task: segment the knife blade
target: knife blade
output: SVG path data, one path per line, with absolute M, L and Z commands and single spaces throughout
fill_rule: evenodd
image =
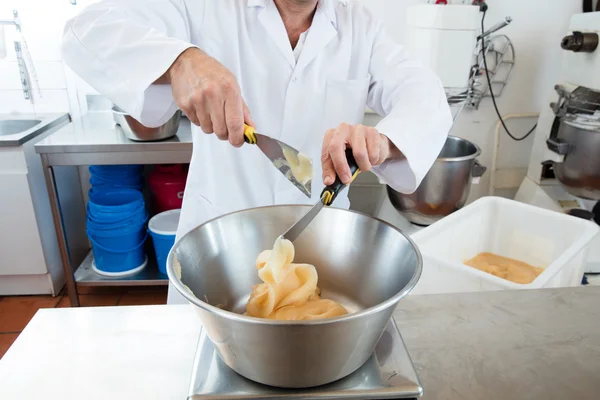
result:
M 351 173 L 351 182 L 347 185 L 343 184 L 337 175 L 334 183 L 324 188 L 321 194 L 320 199 L 308 212 L 288 229 L 282 236 L 284 238 L 292 242 L 295 241 L 325 206 L 330 206 L 340 193 L 344 191 L 349 185 L 358 175 L 361 172 L 355 160 L 351 149 L 346 149 L 346 156 Z
M 285 143 L 265 135 L 257 133 L 253 127 L 245 125 L 244 134 L 246 143 L 257 145 L 260 150 L 281 173 L 304 194 L 309 198 L 311 197 L 312 176 L 313 172 L 311 159 Z

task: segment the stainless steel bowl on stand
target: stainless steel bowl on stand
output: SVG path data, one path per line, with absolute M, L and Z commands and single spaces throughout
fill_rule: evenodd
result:
M 393 206 L 411 222 L 417 225 L 427 226 L 454 212 L 463 207 L 467 200 L 470 190 L 473 178 L 482 177 L 487 168 L 481 165 L 476 159 L 481 153 L 479 147 L 473 143 L 459 137 L 449 136 L 439 156 L 417 190 L 411 194 L 402 194 L 388 186 L 387 190 L 389 198 Z
M 368 216 L 350 211 L 332 208 L 323 209 L 294 243 L 296 252 L 295 262 L 313 264 L 317 268 L 322 297 L 338 301 L 348 309 L 349 315 L 331 319 L 310 321 L 276 321 L 242 316 L 253 285 L 260 283 L 255 266 L 255 259 L 261 251 L 272 248 L 277 237 L 308 211 L 309 206 L 273 206 L 240 211 L 217 218 L 202 225 L 182 237 L 173 247 L 167 261 L 167 271 L 172 284 L 194 307 L 208 335 L 224 363 L 244 377 L 266 385 L 288 388 L 306 388 L 330 383 L 347 376 L 362 366 L 371 355 L 387 325 L 398 302 L 416 285 L 422 270 L 421 255 L 412 241 L 393 226 Z
M 580 198 L 594 200 L 600 200 L 600 118 L 594 120 L 581 117 L 575 118 L 564 118 L 561 122 L 557 137 L 548 139 L 547 144 L 549 149 L 564 157 L 564 162 L 546 161 L 552 164 L 556 177 L 570 194 Z
M 112 109 L 113 117 L 116 124 L 120 126 L 127 138 L 134 141 L 156 141 L 165 140 L 173 137 L 177 134 L 182 114 L 180 110 L 177 110 L 173 116 L 163 124 L 157 127 L 147 127 L 142 124 L 131 116 L 126 113 L 117 106 L 113 106 Z

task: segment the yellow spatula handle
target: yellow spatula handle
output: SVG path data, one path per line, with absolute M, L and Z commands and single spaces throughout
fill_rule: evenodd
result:
M 256 129 L 246 124 L 244 124 L 244 139 L 246 143 L 253 144 L 257 144 Z

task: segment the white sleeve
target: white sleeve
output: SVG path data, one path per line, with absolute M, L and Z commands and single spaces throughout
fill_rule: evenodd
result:
M 170 85 L 152 85 L 171 65 L 184 50 L 192 46 L 191 40 L 195 26 L 201 24 L 204 0 L 190 2 L 195 10 L 188 10 L 189 5 L 183 0 L 105 0 L 87 7 L 78 16 L 67 22 L 63 35 L 62 56 L 69 67 L 91 86 L 141 122 L 148 126 L 158 126 L 167 120 L 177 109 L 172 96 Z M 190 20 L 189 15 L 194 15 L 194 21 Z
M 396 190 L 403 193 L 411 193 L 416 190 L 438 156 L 444 144 L 452 124 L 452 117 L 444 90 L 438 77 L 429 69 L 409 59 L 403 47 L 397 44 L 384 33 L 383 29 L 380 25 L 377 30 L 371 57 L 370 72 L 372 79 L 369 91 L 368 107 L 385 117 L 376 127 L 379 132 L 387 136 L 402 153 L 406 159 L 390 160 L 372 169 L 378 178 Z

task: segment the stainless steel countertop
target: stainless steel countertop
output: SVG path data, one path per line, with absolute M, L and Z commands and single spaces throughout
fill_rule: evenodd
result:
M 532 290 L 443 295 L 409 296 L 401 301 L 394 315 L 424 388 L 424 400 L 590 400 L 600 398 L 600 286 L 543 290 Z M 186 399 L 200 327 L 199 320 L 189 305 L 176 306 L 116 307 L 45 309 L 38 312 L 0 362 L 0 398 L 4 400 L 45 399 L 80 399 L 92 390 L 95 399 Z
M 68 113 L 55 113 L 53 114 L 0 114 L 0 120 L 39 120 L 40 122 L 34 126 L 22 132 L 6 135 L 0 135 L 0 147 L 10 147 L 19 146 L 29 141 L 55 127 L 68 121 L 70 117 Z
M 547 400 L 556 399 L 600 399 L 600 287 L 580 287 L 546 290 L 531 290 L 445 295 L 410 296 L 400 302 L 395 317 L 424 389 L 424 400 L 460 400 L 465 399 L 484 400 L 533 399 Z
M 150 142 L 137 142 L 129 140 L 120 128 L 115 125 L 111 112 L 90 112 L 78 119 L 73 120 L 72 123 L 62 128 L 47 138 L 35 145 L 37 153 L 80 153 L 158 151 L 192 150 L 192 145 L 190 122 L 186 118 L 182 118 L 177 136 L 164 141 Z
M 36 152 L 41 154 L 44 164 L 52 166 L 69 166 L 103 164 L 151 164 L 190 163 L 193 148 L 190 123 L 186 118 L 182 118 L 177 136 L 168 140 L 152 142 L 136 142 L 127 138 L 121 128 L 115 124 L 111 112 L 90 112 L 49 136 L 35 145 Z

